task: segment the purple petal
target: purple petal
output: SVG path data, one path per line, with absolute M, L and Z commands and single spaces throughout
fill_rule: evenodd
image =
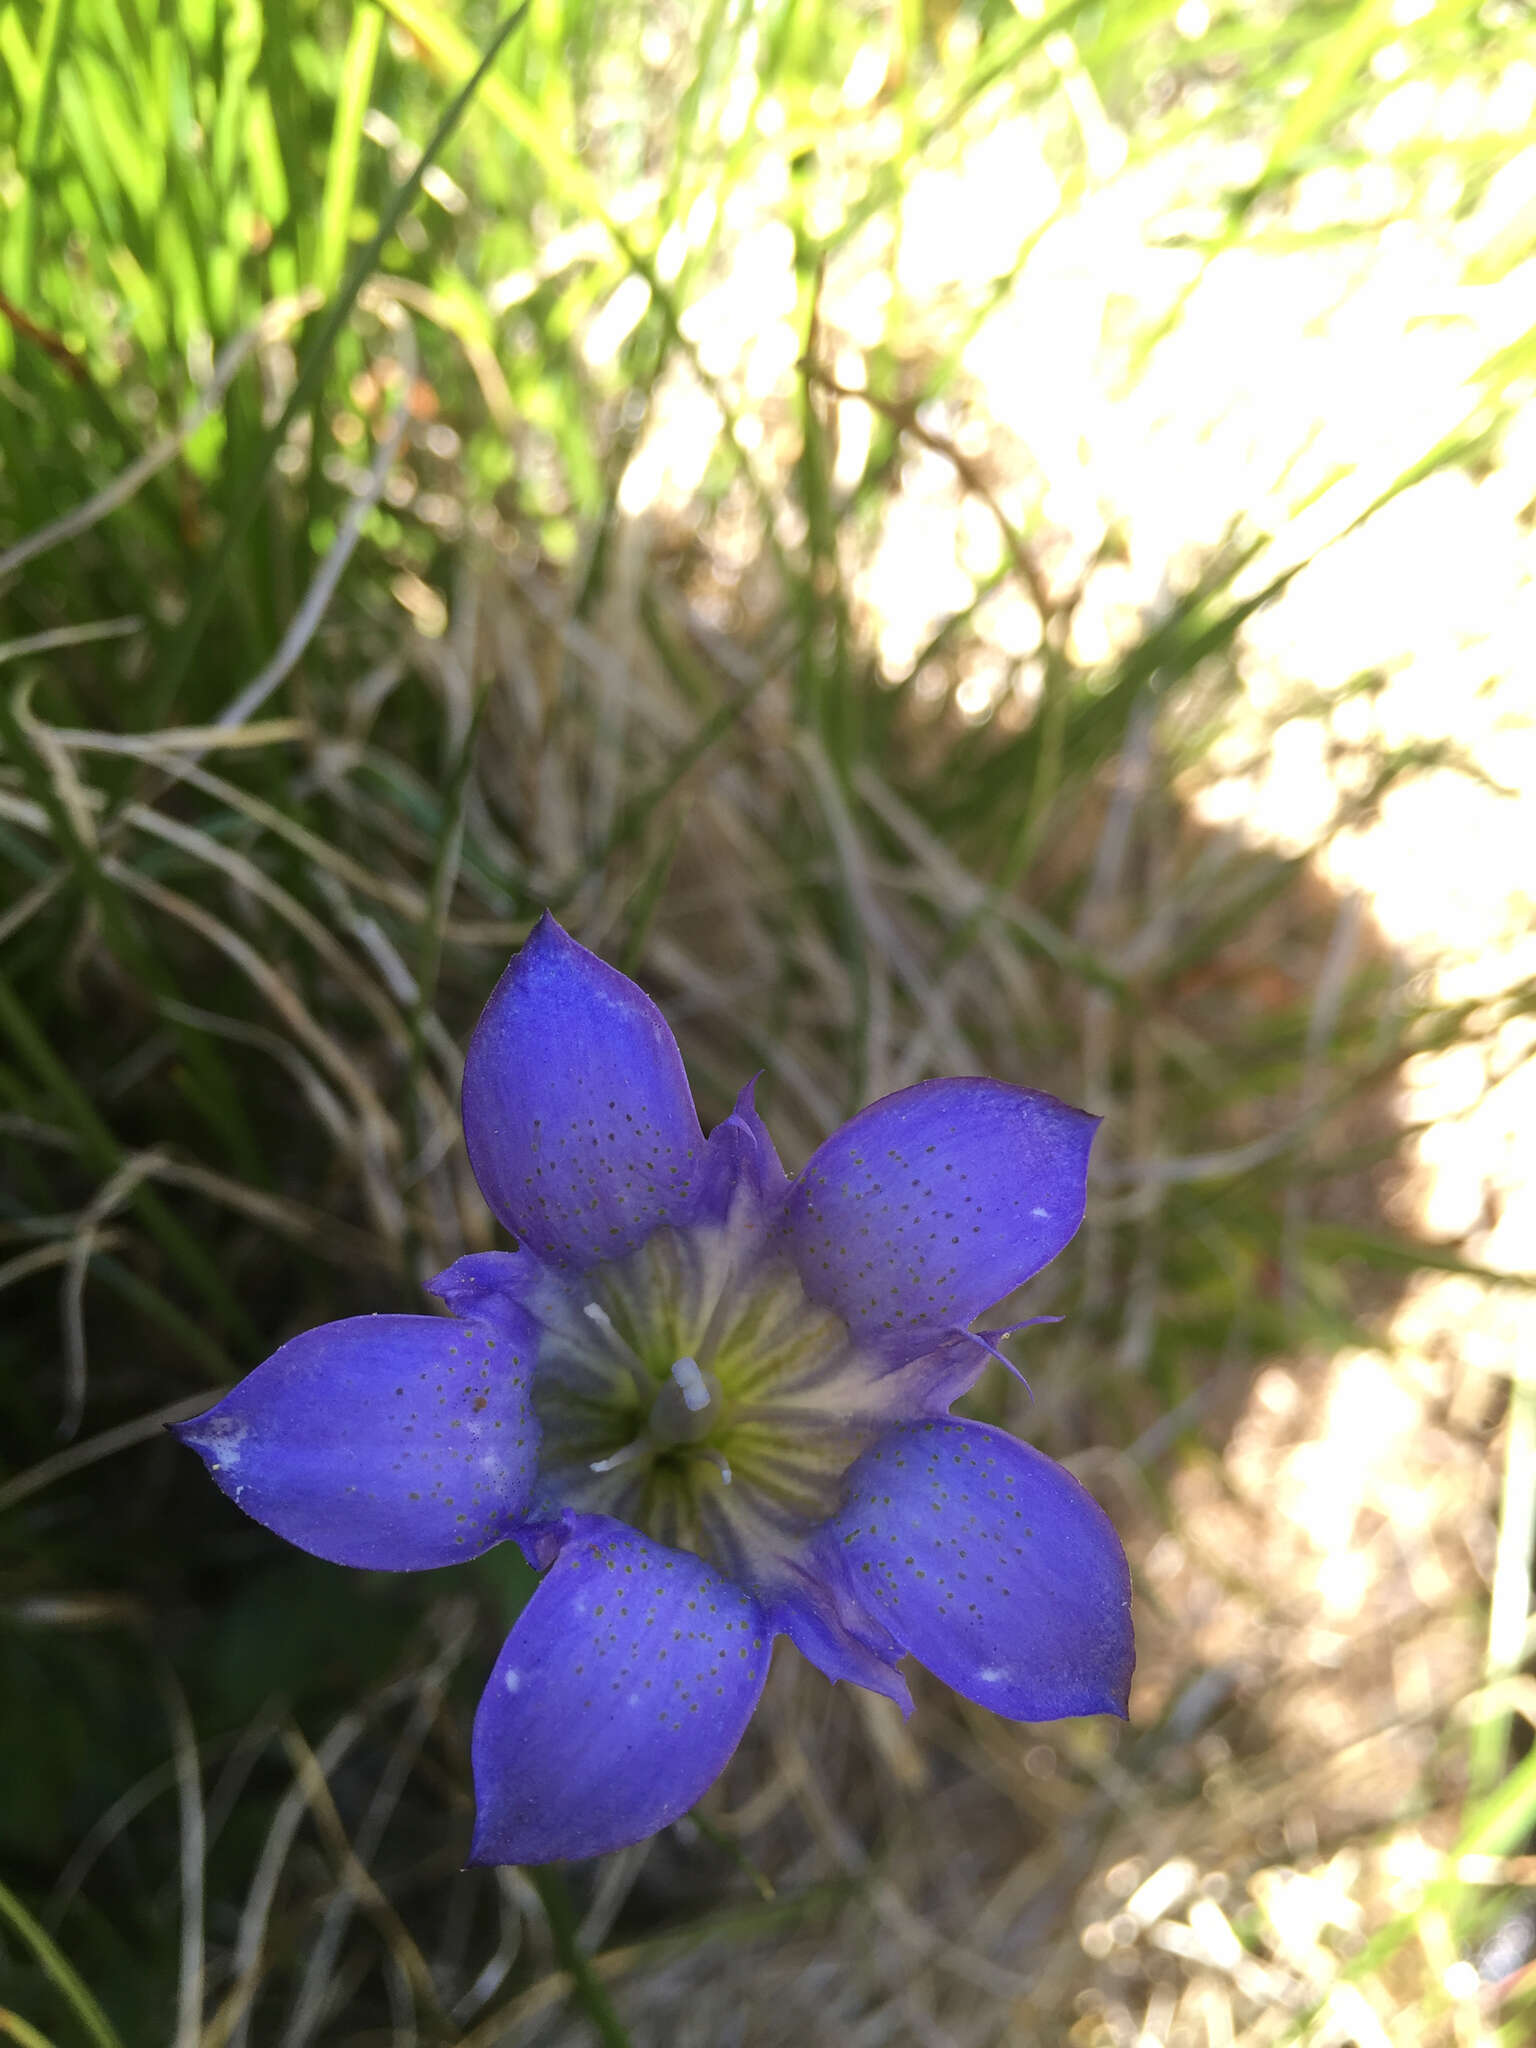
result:
M 844 1505 L 822 1537 L 822 1561 L 849 1587 L 903 1648 L 959 1693 L 1010 1718 L 1036 1721 L 1101 1711 L 1123 1715 L 1134 1661 L 1129 1575 L 1122 1547 L 1104 1511 L 1071 1475 L 1037 1450 L 988 1425 L 941 1421 L 903 1425 L 888 1432 L 850 1470 Z
M 660 1011 L 633 983 L 568 937 L 547 912 L 492 992 L 467 1051 L 463 1091 L 463 1129 L 473 1169 L 488 1205 L 510 1231 L 553 1265 L 580 1267 L 627 1254 L 662 1223 L 681 1219 L 702 1157 L 703 1139 L 676 1044 Z
M 755 1080 L 743 1087 L 732 1113 L 711 1131 L 706 1146 L 703 1169 L 696 1184 L 688 1220 L 723 1222 L 743 1192 L 750 1198 L 756 1218 L 766 1227 L 781 1211 L 789 1182 L 771 1137 L 754 1105 Z
M 527 1310 L 550 1279 L 549 1268 L 527 1249 L 514 1253 L 496 1251 L 465 1254 L 424 1284 L 424 1291 L 442 1301 L 452 1315 L 496 1322 Z
M 485 1864 L 545 1862 L 593 1856 L 646 1838 L 693 1806 L 728 1761 L 762 1692 L 771 1641 L 757 1604 L 693 1555 L 670 1549 L 604 1517 L 572 1517 L 565 1546 L 506 1640 L 478 1709 L 471 1746 L 478 1811 L 470 1862 Z
M 771 1631 L 788 1635 L 802 1655 L 831 1681 L 854 1683 L 891 1699 L 909 1716 L 913 1705 L 908 1685 L 897 1667 L 903 1649 L 882 1626 L 843 1593 L 839 1575 L 828 1575 L 819 1585 L 808 1579 L 806 1585 L 780 1588 L 763 1605 Z
M 843 1316 L 856 1333 L 898 1357 L 922 1348 L 930 1333 L 968 1322 L 1054 1258 L 1077 1231 L 1084 1211 L 1088 1154 L 1098 1119 L 1044 1094 L 983 1078 L 922 1082 L 885 1098 L 856 1115 L 818 1149 L 792 1186 L 787 1211 L 790 1247 L 808 1293 Z
M 173 1434 L 200 1453 L 217 1483 L 247 1514 L 296 1546 L 335 1563 L 386 1570 L 420 1570 L 473 1558 L 514 1532 L 532 1487 L 539 1437 L 528 1394 L 537 1334 L 526 1317 L 490 1323 L 382 1313 L 324 1325 L 290 1340 L 204 1415 L 174 1426 Z
M 780 1205 L 788 1189 L 788 1178 L 771 1136 L 755 1106 L 755 1078 L 742 1088 L 731 1115 L 719 1129 L 739 1133 L 743 1145 L 742 1170 L 765 1209 L 771 1210 Z

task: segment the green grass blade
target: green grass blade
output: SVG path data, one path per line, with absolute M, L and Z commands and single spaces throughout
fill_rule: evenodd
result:
M 384 27 L 383 9 L 367 3 L 355 14 L 343 63 L 341 86 L 321 197 L 319 240 L 313 280 L 328 297 L 338 288 L 343 274 L 352 212 L 355 204 L 363 122 L 367 112 Z
M 577 1919 L 567 1880 L 560 1868 L 547 1865 L 532 1869 L 528 1873 L 543 1905 L 557 1958 L 572 1980 L 575 2001 L 585 2012 L 602 2048 L 629 2048 L 629 2038 L 615 2010 L 608 1993 L 579 1942 Z
M 121 2039 L 97 2000 L 50 1936 L 9 1888 L 0 1880 L 0 1913 L 10 1924 L 19 1939 L 31 1950 L 42 1969 L 71 2007 L 96 2048 L 122 2048 Z
M 164 659 L 154 697 L 150 723 L 164 723 L 190 671 L 205 631 L 220 600 L 235 553 L 265 501 L 265 482 L 292 421 L 314 402 L 322 386 L 336 346 L 363 287 L 400 222 L 414 204 L 427 171 L 436 162 L 514 31 L 526 16 L 530 0 L 525 0 L 499 26 L 472 72 L 441 117 L 415 166 L 386 206 L 373 236 L 356 257 L 343 285 L 304 352 L 292 390 L 282 410 L 262 439 L 251 474 L 230 509 L 224 531 Z
M 40 1032 L 28 1009 L 18 998 L 5 977 L 0 974 L 0 1027 L 8 1032 L 20 1056 L 74 1127 L 85 1151 L 99 1171 L 109 1176 L 123 1165 L 125 1156 L 115 1136 Z M 258 1333 L 224 1280 L 214 1262 L 151 1188 L 140 1182 L 130 1197 L 149 1231 L 213 1311 L 222 1326 L 254 1352 L 262 1348 Z
M 67 40 L 75 0 L 47 0 L 37 46 L 38 83 L 22 127 L 19 157 L 24 182 L 18 210 L 14 263 L 8 279 L 24 307 L 32 301 L 36 282 L 38 221 L 38 181 L 44 155 L 52 140 L 60 54 Z
M 0 2036 L 5 2036 L 19 2044 L 19 2048 L 57 2048 L 55 2044 L 28 2021 L 9 2009 L 0 2008 Z

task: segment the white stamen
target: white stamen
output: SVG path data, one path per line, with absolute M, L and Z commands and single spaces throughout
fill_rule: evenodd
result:
M 710 1448 L 702 1449 L 702 1455 L 716 1466 L 720 1472 L 723 1485 L 729 1486 L 732 1482 L 732 1472 L 729 1463 L 721 1452 Z
M 595 1473 L 602 1474 L 618 1468 L 641 1454 L 644 1446 L 640 1439 L 636 1439 L 608 1457 L 591 1463 L 588 1468 Z
M 584 1305 L 583 1312 L 588 1318 L 606 1332 L 612 1334 L 615 1328 L 609 1315 L 596 1301 L 591 1301 Z
M 709 1406 L 710 1394 L 697 1361 L 692 1356 L 684 1356 L 675 1361 L 671 1368 L 671 1375 L 680 1390 L 685 1408 L 691 1413 L 700 1413 Z

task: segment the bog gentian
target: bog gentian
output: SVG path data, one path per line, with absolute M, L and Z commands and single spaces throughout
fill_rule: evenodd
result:
M 763 1687 L 773 1637 L 784 1633 L 822 1672 L 911 1704 L 898 1662 L 907 1652 L 962 1695 L 1015 1719 L 1123 1712 L 1133 1659 L 1127 1564 L 1107 1516 L 1063 1468 L 1005 1432 L 946 1414 L 986 1364 L 998 1332 L 970 1332 L 972 1319 L 1055 1257 L 1080 1225 L 1094 1118 L 1041 1093 L 980 1078 L 919 1082 L 856 1114 L 789 1179 L 745 1089 L 733 1113 L 704 1140 L 673 1037 L 654 1003 L 545 916 L 495 989 L 467 1051 L 464 1134 L 480 1189 L 520 1249 L 463 1256 L 430 1284 L 449 1316 L 380 1314 L 339 1321 L 291 1339 L 210 1411 L 176 1430 L 241 1508 L 295 1545 L 342 1565 L 404 1571 L 448 1565 L 512 1539 L 545 1575 L 505 1641 L 474 1723 L 475 1863 L 534 1862 L 588 1856 L 642 1839 L 693 1805 L 732 1754 Z

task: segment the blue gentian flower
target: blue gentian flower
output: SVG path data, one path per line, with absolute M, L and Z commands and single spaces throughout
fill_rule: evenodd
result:
M 825 1674 L 912 1704 L 898 1662 L 908 1652 L 953 1689 L 1005 1716 L 1032 1721 L 1124 1709 L 1133 1660 L 1126 1559 L 1105 1513 L 1062 1467 L 999 1429 L 947 1417 L 1002 1334 L 967 1325 L 1057 1255 L 1080 1225 L 1094 1118 L 1043 1093 L 980 1078 L 919 1082 L 863 1109 L 788 1178 L 747 1090 L 705 1141 L 673 1036 L 651 1000 L 545 916 L 495 988 L 467 1052 L 462 1111 L 469 1156 L 485 1198 L 520 1249 L 463 1256 L 429 1285 L 450 1314 L 357 1316 L 294 1337 L 204 1415 L 177 1427 L 227 1494 L 265 1526 L 316 1556 L 354 1567 L 415 1571 L 471 1558 L 510 1538 L 545 1575 L 507 1638 L 478 1709 L 472 1750 L 477 1806 L 471 1861 L 492 1864 L 587 1857 L 645 1838 L 696 1803 L 733 1753 L 763 1688 L 773 1637 L 783 1633 Z

